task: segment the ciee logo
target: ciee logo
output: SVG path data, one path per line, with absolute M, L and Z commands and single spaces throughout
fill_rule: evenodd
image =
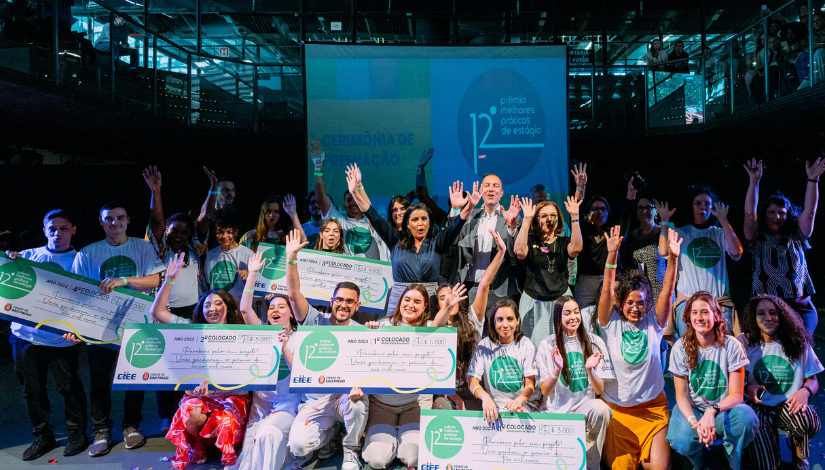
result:
M 432 464 L 428 462 L 419 466 L 419 470 L 438 470 L 440 466 L 436 464 Z
M 117 379 L 120 380 L 136 380 L 136 374 L 134 373 L 125 372 L 117 374 Z
M 312 383 L 312 378 L 310 377 L 306 377 L 302 375 L 300 375 L 296 377 L 293 377 L 293 383 L 297 383 L 310 384 Z

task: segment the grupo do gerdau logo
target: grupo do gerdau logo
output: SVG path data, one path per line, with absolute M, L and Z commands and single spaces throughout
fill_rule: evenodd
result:
M 500 176 L 504 184 L 517 182 L 530 173 L 538 162 L 544 149 L 546 136 L 546 119 L 543 105 L 535 88 L 525 77 L 509 69 L 493 69 L 480 74 L 468 87 L 461 101 L 458 112 L 457 132 L 461 149 L 466 161 L 478 176 L 493 172 Z

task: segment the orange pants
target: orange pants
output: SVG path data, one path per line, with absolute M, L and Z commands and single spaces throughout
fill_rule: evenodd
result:
M 648 402 L 630 407 L 624 407 L 611 403 L 607 403 L 613 411 L 612 418 L 606 432 L 606 438 L 602 455 L 607 465 L 613 470 L 636 470 L 640 462 L 649 462 L 651 445 L 654 437 L 658 432 L 667 427 L 669 421 L 668 400 L 662 392 L 658 397 Z

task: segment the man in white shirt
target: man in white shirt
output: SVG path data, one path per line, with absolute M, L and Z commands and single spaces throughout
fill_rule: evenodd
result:
M 48 379 L 47 372 L 50 370 L 58 391 L 64 397 L 66 426 L 68 430 L 68 440 L 63 456 L 74 456 L 87 448 L 88 442 L 86 431 L 88 422 L 86 396 L 78 374 L 78 357 L 80 345 L 65 339 L 57 334 L 14 322 L 10 324 L 12 333 L 10 340 L 13 350 L 15 372 L 23 388 L 23 396 L 36 441 L 23 452 L 23 460 L 35 460 L 57 446 L 54 435 L 54 427 L 50 423 L 50 405 L 46 388 Z M 61 210 L 53 210 L 45 215 L 43 231 L 47 238 L 47 245 L 39 248 L 25 250 L 19 253 L 6 251 L 6 255 L 12 259 L 23 258 L 66 271 L 70 270 L 77 252 L 71 247 L 71 238 L 77 231 L 68 214 Z
M 100 210 L 99 221 L 106 235 L 106 239 L 89 245 L 79 251 L 72 266 L 72 272 L 100 281 L 100 289 L 110 293 L 115 287 L 126 287 L 142 293 L 149 293 L 160 284 L 165 267 L 150 243 L 142 239 L 129 237 L 126 232 L 130 219 L 122 204 L 110 202 Z M 110 417 L 111 405 L 111 388 L 117 364 L 118 351 L 99 345 L 89 345 L 88 352 L 91 384 L 90 393 L 91 412 L 93 423 L 94 441 L 89 449 L 89 456 L 103 456 L 109 452 L 113 422 Z M 127 449 L 140 447 L 146 442 L 139 429 L 142 419 L 141 410 L 144 399 L 144 391 L 125 391 L 123 427 L 124 440 Z

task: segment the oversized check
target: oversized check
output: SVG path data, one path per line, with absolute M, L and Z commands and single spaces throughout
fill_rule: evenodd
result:
M 0 252 L 0 305 L 3 305 L 0 316 L 12 321 L 61 334 L 68 332 L 74 333 L 81 340 L 114 348 L 119 347 L 125 323 L 147 323 L 151 321 L 151 306 L 155 298 L 120 287 L 108 294 L 100 290 L 98 281 L 68 272 L 56 265 L 35 262 L 21 258 L 12 260 Z
M 491 427 L 483 417 L 483 413 L 478 411 L 421 410 L 420 417 L 418 470 L 520 470 L 531 469 L 584 470 L 586 463 L 584 414 L 522 413 L 500 412 L 501 419 L 496 427 Z
M 360 387 L 364 393 L 402 393 L 455 394 L 456 344 L 456 330 L 452 328 L 410 327 L 380 327 L 374 330 L 363 326 L 309 326 L 299 328 L 296 333 L 297 347 L 293 352 L 292 377 L 290 384 L 290 393 L 347 393 L 355 386 Z
M 360 310 L 370 313 L 385 313 L 389 289 L 393 283 L 391 263 L 382 261 L 304 249 L 298 252 L 298 269 L 301 282 L 301 292 L 310 304 L 329 306 L 337 283 L 347 280 L 358 285 L 361 291 L 361 303 Z M 264 267 L 260 270 L 255 290 L 261 292 L 286 294 L 286 254 L 283 246 L 260 243 L 257 251 L 263 253 Z
M 208 379 L 212 388 L 223 390 L 275 390 L 278 381 L 289 375 L 290 371 L 282 356 L 279 336 L 282 326 L 269 326 L 186 324 L 127 324 L 118 360 L 117 372 L 113 385 L 113 389 L 176 390 L 192 389 Z

